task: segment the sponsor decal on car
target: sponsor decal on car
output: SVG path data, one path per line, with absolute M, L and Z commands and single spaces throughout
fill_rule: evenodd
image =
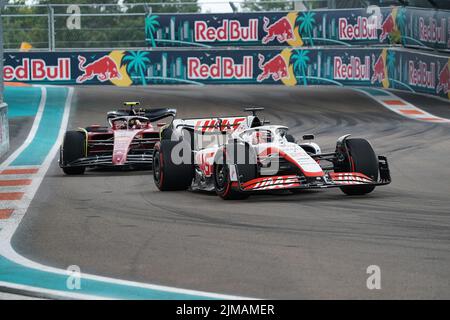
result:
M 264 178 L 258 178 L 247 182 L 243 184 L 244 190 L 264 190 L 285 189 L 297 187 L 301 185 L 299 180 L 297 176 L 293 175 L 286 176 L 276 176 Z
M 239 127 L 246 119 L 245 117 L 232 117 L 228 118 L 222 118 L 218 119 L 216 118 L 195 120 L 194 129 L 203 132 L 221 130 L 226 130 L 228 129 L 233 131 Z
M 346 185 L 351 184 L 360 184 L 371 183 L 375 182 L 372 179 L 361 173 L 354 172 L 350 172 L 340 173 L 333 172 L 329 174 L 329 175 L 333 182 L 337 184 L 342 184 Z

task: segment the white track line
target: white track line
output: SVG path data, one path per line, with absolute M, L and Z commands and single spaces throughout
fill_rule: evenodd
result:
M 83 300 L 87 299 L 92 300 L 116 300 L 114 299 L 103 299 L 97 296 L 91 296 L 83 294 L 72 293 L 68 293 L 55 290 L 51 290 L 42 288 L 35 287 L 24 285 L 16 284 L 5 282 L 0 281 L 0 288 L 2 287 L 16 290 L 21 291 L 25 295 L 29 293 L 40 295 L 39 294 L 46 296 L 45 298 L 68 299 L 78 299 Z
M 432 123 L 450 123 L 450 119 L 445 118 L 436 116 L 430 113 L 419 108 L 405 100 L 386 90 L 376 89 L 371 88 L 371 90 L 379 91 L 383 95 L 373 95 L 363 89 L 358 88 L 354 88 L 354 90 L 362 93 L 368 96 L 382 105 L 389 110 L 398 114 L 402 116 L 410 119 Z

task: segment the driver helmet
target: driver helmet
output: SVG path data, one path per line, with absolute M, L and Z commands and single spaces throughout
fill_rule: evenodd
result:
M 139 119 L 134 119 L 130 120 L 130 127 L 134 129 L 139 128 L 140 128 L 142 124 Z

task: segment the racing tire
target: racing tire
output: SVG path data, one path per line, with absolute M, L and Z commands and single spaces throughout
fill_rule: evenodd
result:
M 81 166 L 76 166 L 72 167 L 70 166 L 66 166 L 66 164 L 74 161 L 81 158 L 85 157 L 85 152 L 86 140 L 85 133 L 78 131 L 67 131 L 64 138 L 63 146 L 61 150 L 62 169 L 65 174 L 70 175 L 82 175 L 85 171 L 85 167 Z
M 352 172 L 358 172 L 367 176 L 376 181 L 378 180 L 379 168 L 378 159 L 371 145 L 367 140 L 359 138 L 352 138 L 345 141 L 350 157 L 348 166 Z M 339 188 L 347 195 L 363 195 L 372 192 L 376 187 L 372 185 L 359 185 L 355 186 L 344 186 Z
M 221 151 L 218 152 L 215 159 L 213 169 L 213 177 L 216 194 L 225 200 L 242 200 L 248 198 L 250 194 L 239 191 L 233 185 L 230 175 L 230 163 L 235 164 L 239 175 L 239 180 L 242 182 L 246 182 L 256 178 L 257 176 L 257 170 L 256 157 L 250 147 L 246 144 L 233 143 L 228 145 L 224 148 L 225 152 Z M 237 155 L 240 154 L 245 154 L 245 160 L 243 164 L 237 162 Z M 234 152 L 229 156 L 234 159 L 227 159 L 227 154 L 226 150 L 234 147 Z M 240 152 L 246 152 L 244 153 L 238 153 Z
M 192 151 L 191 151 L 190 163 L 175 164 L 171 156 L 172 152 L 176 146 L 183 142 L 167 140 L 163 140 L 155 145 L 153 156 L 153 175 L 155 184 L 160 191 L 173 191 L 186 190 L 191 186 L 194 175 L 194 168 L 192 156 Z M 186 144 L 183 148 L 180 154 L 181 156 L 184 148 L 189 148 L 190 151 L 190 145 Z
M 161 133 L 160 137 L 161 135 L 161 140 L 171 140 L 171 138 L 173 133 L 173 129 L 169 128 L 165 128 L 163 129 L 162 129 Z

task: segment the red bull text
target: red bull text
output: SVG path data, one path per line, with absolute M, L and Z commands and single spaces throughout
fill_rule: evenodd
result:
M 420 16 L 419 21 L 419 37 L 421 41 L 428 42 L 444 44 L 446 43 L 446 35 L 447 31 L 446 24 L 446 20 L 444 17 L 440 21 L 440 25 L 438 25 L 438 21 L 430 16 L 429 23 L 430 24 L 426 24 L 424 18 Z
M 205 21 L 195 21 L 194 26 L 194 36 L 196 42 L 215 42 L 242 41 L 246 42 L 251 41 L 258 41 L 258 19 L 250 19 L 248 26 L 241 26 L 240 21 L 236 20 L 231 20 L 225 19 L 222 21 L 222 25 L 216 28 L 208 25 Z
M 338 34 L 340 40 L 370 40 L 378 38 L 378 33 L 376 21 L 377 17 L 363 17 L 359 16 L 356 21 L 356 24 L 349 24 L 347 18 L 339 18 L 339 30 Z
M 364 62 L 358 57 L 351 56 L 348 64 L 344 63 L 341 57 L 334 57 L 334 69 L 333 73 L 334 79 L 339 80 L 366 80 L 366 81 L 370 80 L 370 56 L 365 56 Z
M 427 62 L 419 61 L 417 69 L 414 61 L 409 61 L 408 66 L 408 83 L 415 86 L 422 87 L 430 89 L 434 89 L 436 86 L 435 80 L 436 72 L 436 68 L 435 63 L 430 63 L 429 68 Z
M 191 79 L 253 79 L 253 56 L 244 56 L 241 64 L 235 62 L 234 58 L 217 56 L 213 64 L 202 63 L 200 59 L 195 57 L 190 57 L 187 59 L 188 71 L 188 78 Z
M 4 73 L 4 81 L 52 81 L 71 80 L 71 69 L 70 58 L 59 58 L 57 64 L 58 65 L 48 65 L 43 59 L 34 59 L 24 58 L 21 65 L 14 67 L 7 65 L 5 65 L 3 69 Z

